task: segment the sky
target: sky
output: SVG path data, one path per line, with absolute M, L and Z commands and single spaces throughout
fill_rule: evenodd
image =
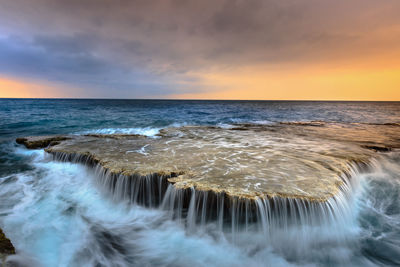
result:
M 396 0 L 322 0 L 209 0 L 195 1 L 173 0 L 58 0 L 0 0 L 0 97 L 135 98 L 210 99 L 313 100 L 400 100 L 400 1 Z

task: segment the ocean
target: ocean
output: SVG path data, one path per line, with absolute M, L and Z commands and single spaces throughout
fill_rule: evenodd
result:
M 400 266 L 400 260 L 400 132 L 400 102 L 251 101 L 160 100 L 51 99 L 0 99 L 0 226 L 15 246 L 18 255 L 9 257 L 9 261 L 25 266 L 255 266 Z M 248 128 L 260 127 L 274 133 L 274 143 L 269 146 L 299 147 L 304 145 L 303 139 L 316 148 L 336 151 L 338 146 L 346 148 L 348 140 L 362 140 L 362 147 L 350 151 L 372 155 L 370 160 L 352 171 L 349 180 L 354 181 L 344 201 L 345 209 L 331 207 L 332 217 L 346 217 L 339 225 L 291 225 L 283 227 L 279 223 L 269 230 L 262 220 L 255 227 L 221 228 L 212 220 L 188 227 L 184 219 L 169 216 L 168 212 L 160 207 L 150 207 L 113 198 L 98 182 L 98 175 L 91 167 L 75 162 L 64 162 L 50 158 L 42 149 L 29 150 L 15 142 L 16 137 L 58 134 L 78 135 L 97 134 L 136 134 L 155 138 L 166 129 L 184 129 L 194 127 L 213 127 L 228 131 L 235 127 Z M 300 138 L 276 143 L 280 134 L 295 134 Z M 288 166 L 285 171 L 292 173 L 297 168 Z M 310 157 L 311 162 L 321 161 Z

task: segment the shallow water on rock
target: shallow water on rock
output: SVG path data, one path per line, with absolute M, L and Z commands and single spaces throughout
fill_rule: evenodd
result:
M 343 181 L 350 173 L 353 165 L 366 164 L 377 155 L 376 151 L 389 151 L 400 147 L 400 142 L 397 138 L 399 127 L 390 125 L 367 125 L 361 126 L 318 122 L 317 128 L 313 122 L 298 124 L 256 125 L 252 124 L 236 125 L 231 127 L 201 126 L 170 127 L 162 130 L 155 137 L 147 138 L 143 136 L 120 134 L 104 135 L 106 134 L 72 135 L 61 137 L 28 137 L 24 144 L 28 147 L 46 140 L 67 139 L 56 142 L 45 150 L 54 155 L 56 159 L 84 163 L 91 160 L 102 167 L 105 171 L 126 176 L 173 175 L 167 180 L 177 188 L 194 188 L 203 191 L 225 192 L 230 196 L 252 198 L 281 197 L 324 201 L 335 196 L 343 185 Z
M 14 156 L 23 157 L 33 168 L 20 174 L 1 177 L 0 192 L 2 225 L 17 248 L 19 256 L 11 260 L 37 262 L 37 266 L 81 266 L 85 265 L 118 266 L 151 264 L 149 265 L 204 266 L 208 265 L 231 266 L 241 266 L 245 264 L 250 266 L 331 265 L 343 264 L 364 266 L 378 264 L 396 264 L 400 263 L 399 224 L 399 213 L 400 170 L 398 166 L 399 153 L 392 153 L 375 162 L 371 171 L 364 174 L 358 174 L 361 183 L 354 192 L 353 198 L 349 200 L 351 211 L 340 225 L 324 225 L 309 227 L 292 225 L 288 227 L 277 226 L 267 234 L 263 234 L 256 226 L 234 232 L 219 230 L 216 223 L 210 222 L 201 228 L 189 229 L 183 224 L 169 218 L 167 211 L 155 208 L 151 209 L 120 202 L 113 202 L 98 186 L 93 170 L 78 164 L 55 162 L 49 160 L 41 150 L 30 151 L 18 148 Z
M 400 266 L 400 153 L 398 149 L 400 108 L 399 103 L 285 102 L 146 101 L 66 100 L 0 100 L 0 226 L 13 243 L 18 254 L 7 259 L 23 266 L 219 266 Z M 177 216 L 175 207 L 168 206 L 168 198 L 179 193 L 169 189 L 160 205 L 150 207 L 131 203 L 129 199 L 117 198 L 104 185 L 97 170 L 82 164 L 56 161 L 42 150 L 27 150 L 14 142 L 16 137 L 43 134 L 69 134 L 73 135 L 123 133 L 149 135 L 157 142 L 163 138 L 154 136 L 159 133 L 179 139 L 179 130 L 189 134 L 199 134 L 191 145 L 209 143 L 225 146 L 227 139 L 236 139 L 237 149 L 249 154 L 264 146 L 263 157 L 270 157 L 269 153 L 293 154 L 295 164 L 275 164 L 284 173 L 296 173 L 297 165 L 320 161 L 318 168 L 326 164 L 327 155 L 301 158 L 309 151 L 329 152 L 330 157 L 336 157 L 344 152 L 350 157 L 368 159 L 356 168 L 349 168 L 349 178 L 341 195 L 334 200 L 330 199 L 321 212 L 311 212 L 309 204 L 303 203 L 303 210 L 297 210 L 295 217 L 283 212 L 277 217 L 267 213 L 272 207 L 261 198 L 256 199 L 256 220 L 229 220 L 221 222 L 216 218 L 203 221 L 201 211 L 195 219 L 194 212 L 202 210 L 201 201 L 188 201 L 189 207 Z M 245 209 L 238 209 L 229 216 L 246 216 Z M 279 211 L 295 205 L 294 201 L 286 201 Z M 218 129 L 205 130 L 202 135 L 196 128 L 207 129 L 207 126 L 218 126 Z M 253 140 L 254 149 L 244 146 L 246 139 Z M 200 195 L 192 193 L 191 198 L 196 199 Z M 258 137 L 264 134 L 263 139 L 257 143 Z M 146 147 L 139 152 L 148 153 Z M 272 145 L 266 142 L 271 137 Z

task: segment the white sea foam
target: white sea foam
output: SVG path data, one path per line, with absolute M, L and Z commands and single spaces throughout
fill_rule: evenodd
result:
M 229 129 L 235 127 L 234 125 L 230 124 L 222 123 L 217 124 L 218 127 L 225 129 Z
M 150 137 L 154 137 L 159 133 L 161 129 L 173 127 L 179 127 L 189 125 L 186 123 L 174 123 L 165 127 L 144 127 L 122 128 L 104 128 L 81 131 L 80 131 L 75 134 L 135 134 L 142 135 Z
M 262 125 L 272 125 L 276 124 L 276 122 L 265 120 L 255 120 L 257 121 L 252 121 L 252 123 Z
M 21 192 L 13 197 L 20 201 L 9 211 L 9 215 L 4 218 L 3 228 L 16 246 L 19 256 L 9 259 L 24 266 L 24 262 L 38 262 L 39 266 L 91 266 L 99 264 L 105 266 L 124 266 L 132 264 L 153 264 L 183 266 L 191 265 L 198 266 L 214 265 L 227 266 L 237 266 L 250 262 L 257 264 L 244 251 L 228 242 L 222 236 L 216 237 L 206 233 L 199 235 L 191 235 L 186 232 L 185 228 L 167 219 L 165 212 L 161 210 L 148 209 L 137 206 L 129 208 L 123 203 L 114 203 L 107 199 L 96 190 L 93 173 L 85 167 L 78 164 L 51 162 L 44 161 L 40 152 L 36 151 L 30 154 L 36 155 L 33 165 L 35 170 L 19 175 L 16 183 L 3 185 L 0 191 L 0 197 L 12 187 Z M 275 256 L 280 262 L 287 262 Z M 270 261 L 274 258 L 268 257 Z M 230 256 L 226 257 L 227 252 Z
M 98 189 L 94 172 L 79 164 L 65 163 L 48 161 L 42 151 L 18 149 L 17 153 L 30 157 L 33 169 L 16 175 L 16 179 L 6 182 L 6 177 L 0 178 L 0 215 L 0 225 L 16 246 L 19 256 L 9 259 L 22 264 L 36 262 L 42 266 L 93 266 L 97 264 L 104 266 L 148 265 L 179 266 L 319 266 L 323 265 L 364 266 L 375 264 L 363 255 L 366 250 L 363 243 L 366 239 L 381 243 L 384 248 L 383 253 L 391 249 L 396 253 L 399 246 L 397 237 L 399 224 L 398 213 L 388 215 L 387 211 L 393 201 L 386 195 L 393 189 L 393 198 L 399 200 L 395 193 L 399 188 L 399 181 L 397 159 L 391 160 L 382 159 L 376 162 L 371 173 L 361 175 L 357 174 L 366 186 L 354 194 L 354 201 L 348 204 L 352 211 L 351 216 L 335 228 L 330 227 L 277 227 L 272 235 L 266 236 L 251 227 L 246 231 L 235 233 L 235 239 L 231 233 L 222 233 L 214 223 L 208 224 L 205 228 L 194 231 L 170 219 L 167 213 L 161 209 L 152 209 L 113 202 Z M 381 232 L 390 236 L 378 235 L 373 227 L 362 228 L 359 214 L 365 214 L 365 218 L 361 218 L 362 223 L 368 223 L 368 216 L 376 216 Z M 380 183 L 388 184 L 386 189 Z
M 161 128 L 156 128 L 146 127 L 144 128 L 107 128 L 97 129 L 80 132 L 76 133 L 79 134 L 136 134 L 153 137 L 154 136 L 159 133 L 159 132 Z

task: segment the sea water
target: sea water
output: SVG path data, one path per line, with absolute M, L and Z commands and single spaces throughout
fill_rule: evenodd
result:
M 123 201 L 116 201 L 99 186 L 99 178 L 94 170 L 81 164 L 55 161 L 42 150 L 28 150 L 16 144 L 14 140 L 19 136 L 51 134 L 125 133 L 155 136 L 162 128 L 190 125 L 213 125 L 225 128 L 237 123 L 272 124 L 283 122 L 303 122 L 316 121 L 383 125 L 387 124 L 400 125 L 400 102 L 314 102 L 254 101 L 182 101 L 160 100 L 33 100 L 2 99 L 0 106 L 0 226 L 16 247 L 17 256 L 9 257 L 9 261 L 25 266 L 241 266 L 395 266 L 400 264 L 400 152 L 396 150 L 380 154 L 370 162 L 367 172 L 353 172 L 351 194 L 343 204 L 345 208 L 335 208 L 347 212 L 333 215 L 342 217 L 337 224 L 305 225 L 292 224 L 287 227 L 272 227 L 260 217 L 261 224 L 268 228 L 250 227 L 235 231 L 222 231 L 217 222 L 210 222 L 199 228 L 195 223 L 182 223 L 176 218 L 171 217 L 167 209 L 130 204 Z M 266 204 L 259 200 L 259 207 Z

